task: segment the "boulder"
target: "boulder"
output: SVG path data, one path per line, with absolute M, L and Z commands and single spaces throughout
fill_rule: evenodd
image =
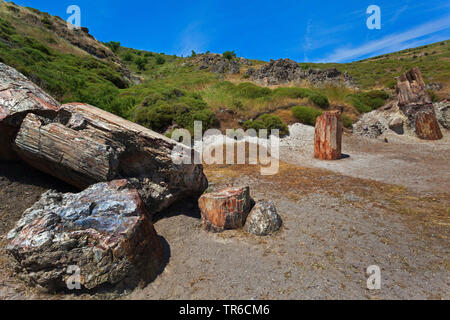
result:
M 343 126 L 340 111 L 331 111 L 329 112 L 325 112 L 320 116 L 316 119 L 315 134 L 315 148 L 314 157 L 323 160 L 334 160 L 341 159 L 342 134 Z
M 216 232 L 220 232 L 229 229 L 237 229 L 243 227 L 248 215 L 254 204 L 253 200 L 250 196 L 249 187 L 243 187 L 239 188 L 228 188 L 215 192 L 207 193 L 201 196 L 198 202 L 201 210 L 202 221 L 202 225 L 205 230 Z
M 77 103 L 63 105 L 53 119 L 34 114 L 28 114 L 24 120 L 14 142 L 13 148 L 21 159 L 31 166 L 56 177 L 76 187 L 83 189 L 94 183 L 126 178 L 138 189 L 150 213 L 160 211 L 176 201 L 188 197 L 196 197 L 203 193 L 207 186 L 207 180 L 203 172 L 202 165 L 188 164 L 173 164 L 172 151 L 177 144 L 175 141 L 141 126 L 89 105 Z
M 390 129 L 398 134 L 402 134 L 404 133 L 404 129 L 403 128 L 404 122 L 402 118 L 398 117 L 394 118 L 389 122 L 389 129 Z
M 260 236 L 265 236 L 277 231 L 281 228 L 282 222 L 281 218 L 277 212 L 275 205 L 270 201 L 258 201 L 254 207 L 251 211 L 247 218 L 244 229 L 249 233 Z
M 163 246 L 152 224 L 138 191 L 125 180 L 116 180 L 106 183 L 95 184 L 79 194 L 62 194 L 51 190 L 43 194 L 38 202 L 24 212 L 21 218 L 7 236 L 9 243 L 6 249 L 14 258 L 17 263 L 16 270 L 21 278 L 27 282 L 49 291 L 66 290 L 68 281 L 76 280 L 71 278 L 72 266 L 79 270 L 80 289 L 91 290 L 101 289 L 107 286 L 134 286 L 142 282 L 151 281 L 159 272 L 163 264 Z
M 17 158 L 11 147 L 13 141 L 23 120 L 27 114 L 32 113 L 43 115 L 50 118 L 54 117 L 60 106 L 58 102 L 16 70 L 0 62 L 0 160 L 13 160 Z

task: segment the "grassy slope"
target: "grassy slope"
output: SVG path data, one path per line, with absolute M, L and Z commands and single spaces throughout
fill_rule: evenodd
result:
M 351 89 L 338 87 L 308 88 L 306 95 L 304 89 L 290 86 L 286 88 L 263 88 L 249 83 L 243 74 L 248 67 L 243 65 L 239 75 L 218 75 L 204 70 L 200 71 L 191 58 L 185 58 L 121 47 L 114 50 L 116 54 L 130 70 L 142 79 L 144 83 L 127 87 L 122 78 L 116 63 L 110 59 L 98 59 L 70 43 L 53 32 L 51 24 L 56 18 L 32 9 L 0 3 L 0 60 L 16 68 L 62 102 L 78 101 L 92 104 L 149 127 L 162 132 L 175 123 L 191 129 L 193 120 L 204 120 L 208 126 L 216 126 L 219 121 L 221 129 L 241 126 L 239 120 L 246 120 L 265 113 L 276 113 L 286 122 L 297 121 L 290 108 L 297 105 L 305 106 L 313 110 L 302 109 L 302 118 L 323 109 L 312 96 L 326 95 L 332 106 L 340 105 L 344 107 L 345 120 L 348 127 L 363 112 L 369 111 L 383 104 L 387 97 L 386 93 L 369 90 L 384 89 L 391 94 L 394 78 L 413 66 L 419 65 L 427 83 L 438 82 L 445 84 L 440 96 L 447 93 L 450 69 L 450 47 L 448 41 L 347 64 L 299 64 L 306 67 L 319 68 L 336 67 L 343 72 L 348 71 L 362 90 L 357 92 Z M 25 19 L 17 19 L 17 8 L 23 14 L 32 15 L 47 23 L 40 26 L 28 23 Z M 263 65 L 263 61 L 252 61 L 255 67 Z

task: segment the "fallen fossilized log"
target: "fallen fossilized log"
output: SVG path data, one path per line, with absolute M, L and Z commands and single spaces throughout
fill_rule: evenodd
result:
M 315 131 L 315 158 L 323 160 L 334 160 L 341 159 L 342 137 L 342 128 L 343 128 L 341 116 L 339 111 L 330 111 L 328 112 L 324 112 L 321 116 L 317 118 L 316 122 Z
M 417 136 L 422 139 L 433 140 L 437 140 L 443 138 L 436 116 L 431 98 L 427 91 L 427 89 L 420 72 L 419 68 L 415 67 L 414 68 L 400 76 L 398 79 L 396 88 L 398 95 L 398 105 L 400 109 L 407 117 L 409 121 L 409 125 L 414 129 Z
M 91 290 L 107 286 L 135 286 L 142 281 L 151 281 L 159 272 L 163 263 L 163 246 L 153 226 L 138 192 L 125 180 L 117 180 L 106 183 L 96 184 L 78 194 L 63 194 L 51 190 L 43 194 L 38 202 L 25 211 L 13 230 L 8 233 L 9 244 L 6 249 L 17 261 L 16 270 L 21 278 L 31 284 L 50 291 L 69 289 L 86 289 Z
M 0 160 L 13 160 L 18 159 L 11 148 L 14 138 L 25 116 L 29 113 L 38 114 L 49 118 L 53 118 L 60 107 L 59 103 L 47 94 L 41 89 L 16 70 L 0 62 Z

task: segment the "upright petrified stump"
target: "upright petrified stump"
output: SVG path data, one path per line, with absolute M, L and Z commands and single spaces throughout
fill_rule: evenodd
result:
M 443 135 L 439 127 L 439 124 L 436 117 L 434 112 L 428 111 L 421 111 L 416 114 L 415 123 L 417 136 L 421 139 L 430 140 L 437 140 L 442 139 Z
M 51 291 L 68 289 L 67 282 L 75 270 L 68 270 L 72 266 L 79 270 L 80 289 L 92 290 L 107 285 L 130 285 L 135 286 L 142 281 L 149 282 L 158 274 L 163 264 L 163 246 L 152 224 L 137 190 L 125 180 L 116 180 L 106 183 L 99 183 L 78 194 L 62 194 L 51 190 L 43 194 L 38 202 L 24 212 L 22 217 L 8 234 L 9 244 L 6 249 L 16 259 L 18 275 L 29 283 Z
M 203 228 L 209 231 L 220 232 L 227 229 L 235 229 L 243 227 L 248 215 L 254 204 L 253 200 L 250 196 L 249 187 L 243 187 L 241 188 L 229 188 L 219 191 L 220 192 L 207 193 L 201 196 L 198 202 L 201 210 Z
M 323 160 L 336 160 L 341 158 L 342 134 L 342 122 L 341 115 L 339 111 L 332 111 L 328 112 L 324 112 L 321 116 L 317 118 L 316 122 L 315 133 L 315 158 Z
M 408 118 L 409 124 L 413 129 L 414 127 L 417 136 L 422 139 L 431 140 L 437 140 L 442 138 L 442 133 L 439 126 L 434 109 L 431 98 L 428 93 L 419 69 L 416 67 L 400 76 L 398 79 L 396 88 L 398 96 L 398 105 L 400 109 Z

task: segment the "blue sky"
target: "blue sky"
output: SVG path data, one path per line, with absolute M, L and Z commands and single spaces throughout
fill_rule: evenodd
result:
M 411 0 L 390 1 L 382 0 L 325 1 L 315 0 L 280 0 L 276 1 L 230 0 L 225 1 L 205 0 L 192 1 L 188 0 L 143 1 L 131 0 L 15 0 L 17 4 L 34 7 L 66 19 L 70 16 L 65 12 L 68 6 L 74 4 L 81 8 L 82 25 L 88 27 L 93 35 L 100 41 L 118 40 L 125 46 L 169 54 L 188 55 L 194 50 L 199 53 L 208 51 L 221 53 L 227 50 L 235 50 L 238 55 L 248 58 L 266 60 L 282 58 L 290 58 L 300 62 L 346 62 L 448 39 L 450 38 L 450 1 L 434 0 L 423 1 Z M 366 25 L 366 21 L 369 16 L 366 12 L 369 5 L 378 5 L 381 10 L 381 30 L 369 30 Z

